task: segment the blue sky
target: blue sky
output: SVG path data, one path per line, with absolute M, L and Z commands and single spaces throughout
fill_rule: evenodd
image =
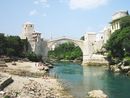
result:
M 102 30 L 111 20 L 112 15 L 116 12 L 120 10 L 128 10 L 130 14 L 130 1 L 128 0 L 1 0 L 0 3 L 0 32 L 2 32 L 9 35 L 20 35 L 20 32 L 22 32 L 22 25 L 27 21 L 31 22 L 36 25 L 35 26 L 36 31 L 38 31 L 42 33 L 42 37 L 46 39 L 50 39 L 52 34 L 53 39 L 54 38 L 63 36 L 67 36 L 72 38 L 76 38 L 78 39 L 86 33 L 84 32 L 92 32 L 90 31 L 98 32 Z

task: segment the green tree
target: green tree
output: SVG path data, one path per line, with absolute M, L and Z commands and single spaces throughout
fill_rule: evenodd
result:
M 113 58 L 119 59 L 117 60 L 122 60 L 124 57 L 129 56 L 130 56 L 130 16 L 126 16 L 128 17 L 125 17 L 121 19 L 120 18 L 121 25 L 121 29 L 119 30 L 117 30 L 112 34 L 107 42 L 107 44 L 105 46 L 106 50 L 109 52 L 108 55 L 109 59 L 111 56 L 111 60 Z
M 21 57 L 19 56 L 23 55 L 23 53 L 25 49 L 23 48 L 27 47 L 26 43 L 28 42 L 25 40 L 21 40 L 19 36 L 7 36 L 6 39 L 6 44 L 5 42 L 6 50 L 6 55 L 11 56 L 16 56 Z M 11 50 L 11 51 L 10 52 L 10 50 Z M 11 54 L 11 52 L 12 52 L 12 53 Z M 9 55 L 10 54 L 12 55 Z
M 125 16 L 127 17 L 124 17 L 120 19 L 121 27 L 122 28 L 129 27 L 130 25 L 130 16 Z
M 6 46 L 5 48 L 6 39 L 3 33 L 0 33 L 0 55 L 4 54 L 5 52 Z
M 26 55 L 27 58 L 31 61 L 37 62 L 42 61 L 42 56 L 39 55 L 39 56 L 34 53 L 35 52 L 27 52 Z
M 73 60 L 77 58 L 81 58 L 82 57 L 82 53 L 81 49 L 77 46 L 76 46 L 72 43 L 67 42 L 67 43 L 60 44 L 58 47 L 56 47 L 54 51 L 49 51 L 48 55 L 49 53 L 49 58 L 51 58 L 59 60 L 63 59 L 68 60 Z
M 81 40 L 85 40 L 84 36 L 83 36 L 79 39 Z

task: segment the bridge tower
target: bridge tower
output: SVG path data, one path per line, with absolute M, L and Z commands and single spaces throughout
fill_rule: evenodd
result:
M 90 33 L 86 33 L 84 36 L 85 40 L 84 38 L 83 49 L 83 64 L 88 62 L 89 60 L 89 58 L 90 60 L 94 52 L 94 48 L 96 37 L 96 33 L 92 32 L 88 32 Z

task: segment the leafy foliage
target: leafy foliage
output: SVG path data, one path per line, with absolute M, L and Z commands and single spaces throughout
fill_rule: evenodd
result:
M 21 37 L 15 36 L 3 36 L 5 35 L 0 33 L 0 55 L 14 56 L 21 57 L 22 56 L 24 52 L 26 52 L 27 47 L 28 43 L 27 40 L 23 40 L 19 38 Z
M 4 36 L 4 34 L 0 33 L 0 55 L 5 55 L 11 57 L 21 57 L 25 58 L 26 57 L 31 61 L 42 61 L 42 56 L 38 56 L 34 53 L 32 52 L 28 52 L 28 40 L 26 39 L 20 39 L 20 37 L 18 36 Z
M 120 20 L 121 22 L 121 29 L 119 30 L 117 30 L 113 33 L 112 34 L 109 39 L 105 47 L 108 52 L 108 58 L 121 60 L 125 58 L 123 57 L 130 57 L 130 16 L 126 16 L 128 17 L 125 17 Z
M 6 43 L 5 45 L 6 40 L 4 34 L 0 33 L 0 55 L 5 53 Z
M 127 17 L 124 17 L 120 19 L 121 27 L 122 28 L 124 28 L 130 26 L 130 16 L 125 16 Z
M 57 47 L 56 47 L 54 51 L 52 50 L 53 51 L 49 51 L 48 56 L 49 54 L 49 58 L 51 58 L 59 60 L 63 59 L 68 60 L 80 59 L 82 57 L 82 53 L 79 47 L 74 45 L 73 43 L 64 43 L 62 44 L 61 44 Z
M 39 62 L 37 61 L 42 61 L 42 56 L 38 56 L 33 52 L 28 52 L 27 51 L 26 56 L 30 61 Z
M 127 54 L 127 56 L 130 52 L 130 27 L 126 27 L 128 28 L 124 28 L 120 30 L 115 31 L 111 36 L 106 45 L 106 49 L 110 51 L 111 51 L 111 53 L 113 57 L 117 57 L 121 58 L 125 56 L 124 54 Z
M 79 39 L 81 40 L 85 40 L 84 36 L 83 36 Z

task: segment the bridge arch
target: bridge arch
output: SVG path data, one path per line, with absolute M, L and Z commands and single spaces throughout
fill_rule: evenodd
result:
M 52 46 L 53 45 L 58 42 L 62 41 L 66 41 L 71 42 L 80 47 L 80 48 L 83 54 L 83 41 L 81 40 L 76 40 L 68 38 L 61 38 L 53 40 L 47 42 L 47 46 L 49 50 Z

